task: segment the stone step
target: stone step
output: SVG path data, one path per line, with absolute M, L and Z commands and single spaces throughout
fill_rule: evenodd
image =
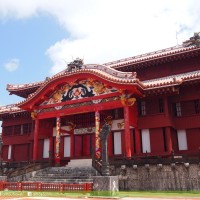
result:
M 85 177 L 87 176 L 82 177 L 78 176 L 70 177 L 71 176 L 65 177 L 60 177 L 54 176 L 56 177 L 51 177 L 45 176 L 47 177 L 40 176 L 42 177 L 37 176 L 33 177 L 41 180 L 46 179 L 52 179 L 50 180 L 59 179 L 89 179 L 92 177 Z
M 67 166 L 68 167 L 76 168 L 76 167 L 80 168 L 81 167 L 85 168 L 83 167 L 90 167 L 91 169 L 92 165 L 92 159 L 74 159 L 70 160 L 70 161 Z
M 76 173 L 64 173 L 66 172 L 59 173 L 45 172 L 38 172 L 37 175 L 51 175 L 49 176 L 53 175 L 51 176 L 55 175 L 53 176 L 59 175 L 57 176 L 62 175 L 81 175 L 79 176 L 89 174 L 95 175 L 97 173 L 95 171 L 91 172 L 81 172 L 77 171 Z
M 29 181 L 34 182 L 45 182 L 50 183 L 54 182 L 58 183 L 56 182 L 61 183 L 84 183 L 93 182 L 93 179 L 45 179 L 31 178 L 33 179 L 29 179 Z
M 62 180 L 63 176 L 65 178 L 72 178 L 70 179 L 76 178 L 74 179 L 78 178 L 82 178 L 80 179 L 86 178 L 86 179 L 92 176 L 90 175 L 85 174 L 87 175 L 68 175 L 70 174 L 66 175 L 61 175 L 57 176 L 59 175 L 55 176 L 51 174 L 47 174 L 45 175 L 37 175 L 34 177 L 42 178 L 40 179 L 45 178 L 58 178 L 56 179 L 61 178 Z
M 58 168 L 53 167 L 51 168 L 45 168 L 47 169 L 40 171 L 44 174 L 49 174 L 47 173 L 56 174 L 63 174 L 63 173 L 67 174 L 71 174 L 76 173 L 74 174 L 80 173 L 78 174 L 93 173 L 97 173 L 95 172 L 97 171 L 92 168 Z
M 34 177 L 28 179 L 27 181 L 47 182 L 52 183 L 52 182 L 67 183 L 84 183 L 93 182 L 93 179 L 90 177 L 96 176 L 97 174 L 96 170 L 91 167 L 87 167 L 89 166 L 85 167 L 73 167 L 75 168 L 69 167 L 50 167 L 39 171 L 35 173 Z

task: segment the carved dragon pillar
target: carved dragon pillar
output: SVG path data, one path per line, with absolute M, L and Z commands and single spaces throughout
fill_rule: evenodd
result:
M 95 136 L 95 156 L 94 154 L 95 158 L 99 159 L 100 157 L 101 152 L 100 151 L 100 140 L 99 136 L 100 132 L 100 115 L 99 111 L 96 111 L 95 114 L 95 129 L 96 127 Z
M 55 164 L 56 166 L 60 166 L 60 135 L 61 133 L 60 129 L 61 129 L 60 117 L 57 117 L 56 120 L 56 143 L 55 158 Z

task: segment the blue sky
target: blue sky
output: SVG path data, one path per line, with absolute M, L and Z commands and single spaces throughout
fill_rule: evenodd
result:
M 52 64 L 51 61 L 45 53 L 49 46 L 59 40 L 67 36 L 67 32 L 58 24 L 54 18 L 48 15 L 40 15 L 26 19 L 18 20 L 13 19 L 5 21 L 0 22 L 0 34 L 1 32 L 0 41 L 1 46 L 0 63 L 1 66 L 0 71 L 1 76 L 0 85 L 0 104 L 5 105 L 12 103 L 18 102 L 22 98 L 17 98 L 13 95 L 10 96 L 6 90 L 6 84 L 20 84 L 44 80 L 46 76 L 49 76 L 49 69 Z
M 125 0 L 58 0 L 0 0 L 0 44 L 1 48 L 0 59 L 0 106 L 16 103 L 22 100 L 12 95 L 10 97 L 6 89 L 6 84 L 20 84 L 34 82 L 44 80 L 46 76 L 51 76 L 65 68 L 66 62 L 70 62 L 74 58 L 79 57 L 84 58 L 84 63 L 97 63 L 101 64 L 115 60 L 165 48 L 180 44 L 185 40 L 192 36 L 194 32 L 200 31 L 200 1 L 196 0 Z

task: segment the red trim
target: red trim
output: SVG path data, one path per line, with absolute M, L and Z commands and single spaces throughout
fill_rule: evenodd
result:
M 50 117 L 63 116 L 73 114 L 83 113 L 90 112 L 95 112 L 97 110 L 101 111 L 102 110 L 108 110 L 116 108 L 118 108 L 122 107 L 121 100 L 116 100 L 118 101 L 106 102 L 105 102 L 97 104 L 90 105 L 78 107 L 64 109 L 62 110 L 57 110 L 50 112 L 38 113 L 37 118 L 39 119 L 52 118 Z
M 74 100 L 64 102 L 53 104 L 44 105 L 37 107 L 40 109 L 49 108 L 57 106 L 62 106 L 66 105 L 79 103 L 82 102 L 86 102 L 94 100 L 103 99 L 110 97 L 119 96 L 122 94 L 118 92 L 113 92 L 115 93 L 111 93 L 103 95 L 91 97 L 85 98 Z

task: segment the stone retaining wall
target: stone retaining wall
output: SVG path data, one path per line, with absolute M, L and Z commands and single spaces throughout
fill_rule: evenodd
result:
M 200 190 L 200 164 L 191 164 L 187 163 L 181 164 L 176 164 L 172 163 L 171 165 L 164 165 L 160 164 L 156 165 L 151 165 L 139 166 L 135 165 L 131 167 L 128 167 L 124 165 L 120 167 L 116 168 L 112 167 L 112 175 L 119 175 L 119 189 L 122 190 Z

